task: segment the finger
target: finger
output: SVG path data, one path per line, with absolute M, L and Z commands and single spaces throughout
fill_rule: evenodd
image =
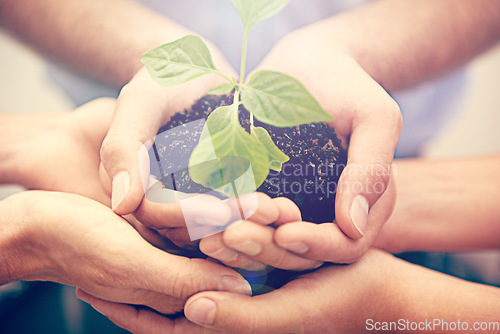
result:
M 254 192 L 240 196 L 231 198 L 226 201 L 231 208 L 233 221 L 240 220 L 249 220 L 264 225 L 272 224 L 278 219 L 280 212 L 278 206 L 267 194 Z
M 212 292 L 202 293 L 192 297 L 187 301 L 185 309 L 185 315 L 189 320 L 202 326 L 233 333 L 291 333 L 304 332 L 302 321 L 304 316 L 303 311 L 297 302 L 276 290 L 271 293 L 254 297 L 242 296 L 229 293 L 216 293 Z
M 100 181 L 107 194 L 111 194 L 112 190 L 111 180 L 110 179 L 104 167 L 101 162 L 99 165 L 99 175 Z
M 289 199 L 284 197 L 273 198 L 273 203 L 277 206 L 279 211 L 279 215 L 278 219 L 273 223 L 277 225 L 281 225 L 287 223 L 300 221 L 302 220 L 301 213 L 299 209 L 295 203 Z
M 184 318 L 170 319 L 153 312 L 145 308 L 137 308 L 133 306 L 106 301 L 92 296 L 80 289 L 76 289 L 76 293 L 77 297 L 88 303 L 97 311 L 110 319 L 114 323 L 120 327 L 137 334 L 146 333 L 150 334 L 161 333 L 206 333 L 205 329 L 188 321 Z
M 224 232 L 222 236 L 223 241 L 226 246 L 240 253 L 244 254 L 251 259 L 277 268 L 291 270 L 305 270 L 315 268 L 323 263 L 304 258 L 289 252 L 285 249 L 278 246 L 274 241 L 274 237 L 275 229 L 268 226 L 264 226 L 248 221 L 242 221 Z
M 305 258 L 336 263 L 350 263 L 354 262 L 361 257 L 364 252 L 369 248 L 370 244 L 364 241 L 366 239 L 356 240 L 347 237 L 335 223 L 329 223 L 317 224 L 302 222 L 297 222 L 284 225 L 279 227 L 275 234 L 275 242 L 282 247 L 292 252 L 294 252 Z
M 359 239 L 365 236 L 368 223 L 368 217 L 371 209 L 389 186 L 392 160 L 402 125 L 402 119 L 397 104 L 391 100 L 381 106 L 373 113 L 373 105 L 367 110 L 372 112 L 360 112 L 353 118 L 353 127 L 348 154 L 348 162 L 339 180 L 335 209 L 337 222 L 342 231 L 352 239 Z
M 205 254 L 229 266 L 238 268 L 242 268 L 246 270 L 253 271 L 261 271 L 266 269 L 265 265 L 259 262 L 255 261 L 251 259 L 247 256 L 236 251 L 226 246 L 223 241 L 221 233 L 202 239 L 199 246 L 201 251 Z
M 230 269 L 215 263 L 201 259 L 191 259 L 166 253 L 151 246 L 150 245 L 149 250 L 145 250 L 137 254 L 138 259 L 133 259 L 135 263 L 128 276 L 131 277 L 144 277 L 140 280 L 136 280 L 139 288 L 150 290 L 177 298 L 186 299 L 190 296 L 200 291 L 228 291 L 251 295 L 252 291 L 250 285 L 241 275 Z
M 161 235 L 158 231 L 149 228 L 145 226 L 140 222 L 132 215 L 127 215 L 122 217 L 128 221 L 143 238 L 151 244 L 158 248 L 165 250 L 168 250 L 171 246 Z
M 101 161 L 112 183 L 112 206 L 114 211 L 119 214 L 128 214 L 134 211 L 139 205 L 144 195 L 149 175 L 149 158 L 145 144 L 151 145 L 158 129 L 166 119 L 165 114 L 167 107 L 165 96 L 160 95 L 166 91 L 153 82 L 146 71 L 142 69 L 122 90 L 116 104 L 113 121 L 101 148 Z
M 281 247 L 307 258 L 336 263 L 351 263 L 357 261 L 371 246 L 383 225 L 389 218 L 392 212 L 396 194 L 394 182 L 389 182 L 389 188 L 375 204 L 372 208 L 368 217 L 368 224 L 364 237 L 357 240 L 350 238 L 344 234 L 337 224 L 333 223 L 316 224 L 301 222 L 296 222 L 280 226 L 276 231 L 274 237 L 277 244 Z
M 163 230 L 159 232 L 162 235 L 167 238 L 172 242 L 178 247 L 182 248 L 193 249 L 197 248 L 199 241 L 191 241 L 189 234 L 188 229 L 184 227 L 178 227 L 180 228 L 175 228 Z
M 135 216 L 144 224 L 149 227 L 157 229 L 161 229 L 177 227 L 193 227 L 197 225 L 206 226 L 223 226 L 228 224 L 232 215 L 230 207 L 224 202 L 213 196 L 201 194 L 186 194 L 168 189 L 161 188 L 161 184 L 157 183 L 148 191 L 147 197 L 143 201 L 135 213 Z

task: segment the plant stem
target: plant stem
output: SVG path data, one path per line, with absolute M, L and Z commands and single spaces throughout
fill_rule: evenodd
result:
M 239 90 L 240 88 L 241 87 L 237 86 L 234 94 L 233 105 L 235 109 L 232 116 L 232 120 L 239 126 L 240 126 L 238 114 L 239 114 L 239 98 L 240 94 Z
M 242 44 L 241 60 L 240 71 L 240 86 L 241 88 L 244 83 L 245 79 L 247 51 L 248 41 L 248 36 L 249 30 L 245 28 L 244 32 Z M 253 124 L 253 115 L 254 114 L 250 113 L 250 122 L 251 126 L 250 128 L 250 132 L 252 132 Z M 235 101 L 238 101 L 235 103 L 239 103 L 239 91 L 235 96 Z
M 248 40 L 248 31 L 249 30 L 245 29 L 243 37 L 242 48 L 241 57 L 240 76 L 240 84 L 244 84 L 246 67 L 247 50 Z

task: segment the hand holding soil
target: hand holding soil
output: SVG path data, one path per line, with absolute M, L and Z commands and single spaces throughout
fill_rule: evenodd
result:
M 342 263 L 355 261 L 369 248 L 377 234 L 391 214 L 395 200 L 395 189 L 390 186 L 392 160 L 402 125 L 402 118 L 397 104 L 381 86 L 373 80 L 349 54 L 345 49 L 341 48 L 333 42 L 325 45 L 321 37 L 322 27 L 318 24 L 294 32 L 283 38 L 263 61 L 259 67 L 274 70 L 287 72 L 301 81 L 315 95 L 322 106 L 336 119 L 328 124 L 334 128 L 337 136 L 341 139 L 344 148 L 348 148 L 347 164 L 338 182 L 335 205 L 335 219 L 337 224 L 297 225 L 284 226 L 278 234 L 280 238 L 296 242 L 302 241 L 309 249 L 321 243 L 321 248 L 316 252 L 307 253 L 313 258 Z

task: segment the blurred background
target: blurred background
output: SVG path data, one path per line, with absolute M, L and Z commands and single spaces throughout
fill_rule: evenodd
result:
M 469 65 L 470 85 L 459 115 L 449 123 L 444 131 L 429 143 L 424 151 L 423 156 L 434 158 L 442 158 L 500 153 L 500 45 L 475 60 Z M 64 111 L 73 109 L 74 105 L 48 78 L 45 61 L 33 51 L 24 46 L 9 35 L 0 29 L 0 112 L 12 112 L 21 113 L 41 111 Z M 75 299 L 73 288 L 62 288 L 52 283 L 36 283 L 27 289 L 18 282 L 7 287 L 15 294 L 10 297 L 16 297 L 15 290 L 22 291 L 25 298 L 31 298 L 31 304 L 19 304 L 21 300 L 5 309 L 0 308 L 0 333 L 15 333 L 17 324 L 25 322 L 33 322 L 27 332 L 34 333 L 87 333 L 109 332 L 110 326 L 103 317 L 93 316 L 96 320 L 85 330 L 73 324 L 82 320 L 82 312 L 92 312 L 89 307 Z M 476 267 L 493 268 L 482 275 L 500 278 L 500 257 L 497 252 L 482 253 L 455 255 L 468 263 L 462 269 L 465 275 Z M 7 195 L 20 190 L 17 186 L 0 186 L 0 200 Z M 26 311 L 23 315 L 12 313 L 18 305 Z M 42 322 L 35 322 L 33 316 L 26 318 L 29 314 L 37 316 Z M 2 298 L 2 292 L 6 287 L 0 287 L 0 303 Z M 5 319 L 9 319 L 10 327 L 5 327 Z M 65 302 L 61 304 L 55 301 L 54 297 Z M 51 303 L 55 307 L 47 308 Z M 60 305 L 65 305 L 63 310 Z M 30 295 L 30 291 L 36 291 Z

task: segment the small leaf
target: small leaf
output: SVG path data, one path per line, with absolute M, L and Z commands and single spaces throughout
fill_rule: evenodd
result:
M 215 87 L 207 92 L 207 95 L 225 95 L 230 93 L 235 87 L 235 85 L 231 83 L 223 83 Z
M 266 149 L 260 141 L 245 131 L 239 124 L 228 118 L 228 110 L 236 106 L 220 107 L 209 116 L 204 130 L 209 129 L 210 136 L 203 136 L 191 155 L 189 163 L 189 171 L 192 179 L 196 182 L 210 188 L 220 190 L 229 196 L 233 196 L 255 191 L 265 180 L 269 172 L 269 157 Z M 251 170 L 251 175 L 247 172 Z
M 141 58 L 142 63 L 145 65 L 151 76 L 157 83 L 163 86 L 175 86 L 209 73 L 220 73 L 214 66 L 210 52 L 207 46 L 200 37 L 192 35 L 188 35 L 178 40 L 160 46 L 145 53 Z
M 288 127 L 315 122 L 325 122 L 333 120 L 333 117 L 326 112 L 316 100 L 299 81 L 287 75 L 281 73 L 263 70 L 253 74 L 248 83 L 244 88 L 241 95 L 241 99 L 244 107 L 256 117 L 260 121 L 278 127 Z
M 270 164 L 270 168 L 276 171 L 281 172 L 282 164 L 288 161 L 289 157 L 280 150 L 275 144 L 266 129 L 259 127 L 252 128 L 252 133 L 266 148 L 268 152 L 269 156 Z
M 207 119 L 204 131 L 207 128 L 210 134 L 215 134 L 223 130 L 228 126 L 231 121 L 232 116 L 235 112 L 236 105 L 231 105 L 229 106 L 224 106 L 216 108 L 210 115 Z
M 258 22 L 270 17 L 276 14 L 282 10 L 289 2 L 289 0 L 232 0 L 233 4 L 237 8 L 246 31 L 250 31 Z

